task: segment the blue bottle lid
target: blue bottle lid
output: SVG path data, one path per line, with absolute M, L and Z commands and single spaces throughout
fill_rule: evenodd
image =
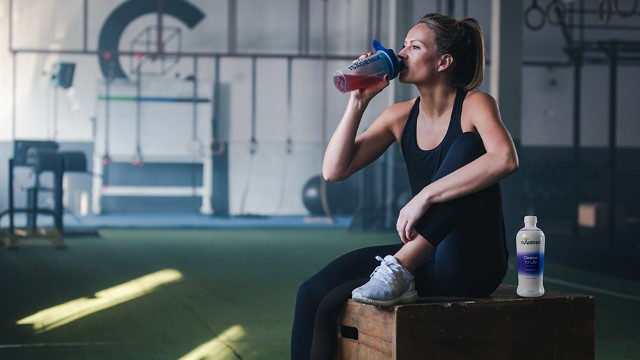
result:
M 389 80 L 394 79 L 404 68 L 404 64 L 397 56 L 393 50 L 385 48 L 377 39 L 373 39 L 373 46 L 374 50 L 379 51 L 381 50 L 386 53 L 389 58 L 391 62 L 391 67 L 389 75 Z

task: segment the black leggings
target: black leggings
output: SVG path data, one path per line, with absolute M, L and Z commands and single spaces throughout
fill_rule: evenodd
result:
M 436 246 L 436 250 L 415 270 L 414 276 L 417 290 L 420 296 L 459 296 L 482 297 L 489 295 L 499 286 L 506 272 L 507 256 L 504 240 L 504 226 L 502 220 L 500 186 L 496 184 L 478 192 L 445 203 L 432 205 L 416 227 L 418 232 Z M 337 316 L 353 289 L 367 282 L 371 273 L 379 263 L 374 256 L 394 255 L 403 245 L 399 240 L 398 244 L 369 247 L 350 252 L 334 260 L 302 284 L 298 289 L 291 340 L 291 360 L 333 359 L 337 337 L 336 326 Z M 474 133 L 463 133 L 456 139 L 433 180 L 437 180 L 476 159 L 485 152 L 480 137 Z

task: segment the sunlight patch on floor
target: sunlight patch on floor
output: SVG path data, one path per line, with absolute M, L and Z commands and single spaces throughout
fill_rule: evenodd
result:
M 93 298 L 86 297 L 77 299 L 49 308 L 43 310 L 17 321 L 17 324 L 22 325 L 32 324 L 34 331 L 37 333 L 48 331 L 97 312 L 110 308 L 123 303 L 143 296 L 153 292 L 160 286 L 182 280 L 182 273 L 173 269 L 167 269 L 149 274 L 110 288 L 95 293 Z
M 245 331 L 241 326 L 237 325 L 227 328 L 223 333 L 211 340 L 199 346 L 189 353 L 180 358 L 180 360 L 206 360 L 221 359 L 226 355 L 232 355 L 232 358 L 240 358 L 233 347 L 230 343 L 231 342 L 237 341 L 245 335 Z

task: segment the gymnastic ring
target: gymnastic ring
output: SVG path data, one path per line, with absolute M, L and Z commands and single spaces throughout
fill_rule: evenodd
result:
M 534 0 L 531 6 L 527 8 L 524 14 L 524 20 L 525 26 L 531 30 L 536 31 L 542 28 L 545 24 L 546 19 L 546 15 L 544 9 L 537 5 L 537 0 Z M 535 12 L 540 13 L 541 19 L 538 24 L 532 24 L 530 20 L 530 15 Z
M 252 155 L 256 153 L 257 151 L 257 140 L 254 138 L 253 137 L 250 141 L 249 148 L 250 154 Z
M 113 163 L 113 161 L 109 154 L 106 154 L 102 156 L 101 161 L 102 165 L 109 165 Z
M 222 141 L 217 139 L 213 139 L 211 146 L 212 156 L 216 157 L 221 155 L 225 153 L 226 149 L 225 143 Z
M 562 23 L 562 19 L 565 17 L 566 11 L 566 5 L 560 1 L 558 0 L 553 0 L 546 6 L 545 11 L 546 20 L 552 25 L 559 25 Z M 558 20 L 552 20 L 551 11 L 554 7 L 559 11 L 559 13 Z
M 599 13 L 598 15 L 601 23 L 605 25 L 609 22 L 611 15 L 612 10 L 612 6 L 610 0 L 600 0 L 599 5 Z M 605 9 L 605 4 L 606 6 L 606 12 Z
M 626 11 L 621 11 L 618 6 L 618 0 L 613 0 L 613 11 L 619 16 L 624 18 L 632 16 L 636 11 L 637 10 L 638 2 L 637 0 L 633 0 L 632 5 L 630 10 Z
M 187 148 L 190 154 L 195 155 L 203 156 L 204 154 L 203 148 L 205 148 L 199 138 L 193 138 L 189 140 L 187 144 Z

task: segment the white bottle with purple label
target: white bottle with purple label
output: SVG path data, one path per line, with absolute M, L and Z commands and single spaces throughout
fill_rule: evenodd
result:
M 544 294 L 543 278 L 544 268 L 545 236 L 542 230 L 536 226 L 537 220 L 537 216 L 525 216 L 524 221 L 525 227 L 518 232 L 516 239 L 517 265 L 518 269 L 518 278 L 517 295 L 524 297 L 538 297 Z

